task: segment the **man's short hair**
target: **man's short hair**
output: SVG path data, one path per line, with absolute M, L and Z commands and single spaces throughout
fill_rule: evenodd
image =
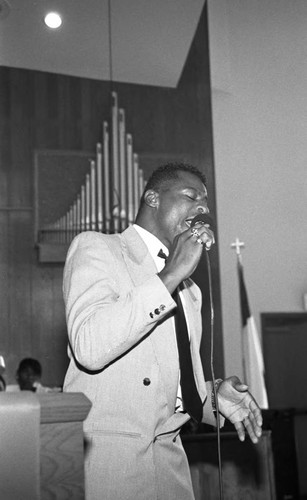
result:
M 141 198 L 140 206 L 144 205 L 144 195 L 147 190 L 151 189 L 159 192 L 160 187 L 165 183 L 179 178 L 178 172 L 188 172 L 198 177 L 206 187 L 206 178 L 204 174 L 196 167 L 190 164 L 182 162 L 171 162 L 166 164 L 162 165 L 153 171 L 149 179 L 146 184 L 144 191 Z

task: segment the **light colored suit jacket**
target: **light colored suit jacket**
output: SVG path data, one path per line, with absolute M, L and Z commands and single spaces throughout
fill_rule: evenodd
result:
M 184 413 L 175 413 L 175 408 L 179 377 L 179 362 L 174 328 L 170 317 L 176 305 L 170 294 L 158 276 L 156 268 L 145 244 L 132 226 L 121 234 L 109 235 L 93 232 L 85 232 L 76 237 L 70 247 L 65 265 L 63 286 L 68 330 L 70 363 L 63 386 L 65 391 L 82 392 L 92 401 L 92 407 L 84 425 L 87 442 L 85 473 L 87 500 L 185 500 L 193 499 L 188 463 L 178 434 L 181 427 L 190 417 Z M 204 404 L 203 421 L 215 425 L 215 419 L 211 405 L 211 382 L 205 383 L 199 352 L 201 337 L 201 294 L 197 285 L 188 279 L 183 292 L 191 339 L 191 348 L 194 371 L 199 392 Z

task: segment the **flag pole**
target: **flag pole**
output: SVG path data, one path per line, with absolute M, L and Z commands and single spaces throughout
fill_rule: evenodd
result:
M 231 248 L 235 248 L 236 250 L 237 258 L 239 263 L 241 264 L 242 262 L 241 248 L 245 248 L 245 243 L 240 241 L 238 237 L 237 236 L 235 242 L 231 244 Z
M 261 344 L 254 318 L 250 309 L 244 278 L 241 250 L 246 245 L 237 238 L 235 242 L 231 244 L 231 248 L 236 248 L 240 298 L 241 320 L 241 341 L 242 349 L 243 371 L 245 382 L 249 387 L 250 391 L 262 409 L 268 409 L 268 400 L 264 376 L 264 363 Z
M 240 273 L 242 269 L 242 256 L 241 249 L 245 249 L 245 243 L 241 241 L 237 236 L 235 240 L 231 245 L 231 248 L 236 250 L 237 260 L 237 267 L 239 279 L 239 286 L 240 284 Z M 241 344 L 242 360 L 243 370 L 244 382 L 247 383 L 247 370 L 244 349 L 244 345 L 243 332 L 241 328 Z M 242 321 L 242 306 L 241 287 L 240 290 L 240 305 L 241 313 L 240 311 L 241 319 L 241 323 Z

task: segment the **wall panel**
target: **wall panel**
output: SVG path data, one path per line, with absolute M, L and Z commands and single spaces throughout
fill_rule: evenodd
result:
M 1 115 L 0 124 L 0 162 L 1 166 L 0 171 L 0 207 L 7 206 L 8 202 L 9 188 L 8 190 L 10 155 L 11 152 L 10 143 L 10 80 L 8 72 L 2 71 L 0 67 L 1 90 L 0 95 L 0 111 Z
M 25 357 L 30 355 L 32 351 L 33 332 L 32 331 L 32 281 L 31 277 L 32 273 L 32 237 L 31 233 L 32 217 L 32 209 L 21 208 L 9 210 L 8 221 L 8 237 L 7 241 L 9 258 L 8 259 L 9 281 L 6 300 L 9 313 L 9 327 L 8 331 L 9 339 L 9 357 L 17 361 L 17 354 L 21 355 Z
M 10 113 L 8 125 L 10 126 L 10 158 L 11 162 L 9 168 L 9 204 L 15 206 L 29 206 L 31 202 L 32 189 L 31 166 L 29 160 L 31 153 L 32 138 L 31 135 L 33 123 L 32 122 L 33 96 L 32 78 L 30 72 L 25 72 L 21 78 L 15 70 L 11 75 L 10 86 Z
M 0 210 L 0 240 L 2 243 L 0 246 L 0 301 L 1 332 L 0 339 L 0 353 L 7 353 L 9 350 L 9 334 L 10 316 L 9 299 L 8 301 L 9 293 L 9 285 L 10 281 L 9 274 L 9 250 L 7 242 L 8 242 L 9 219 L 9 214 L 7 210 Z

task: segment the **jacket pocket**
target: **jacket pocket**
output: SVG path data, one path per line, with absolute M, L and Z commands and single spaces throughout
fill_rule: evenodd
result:
M 138 439 L 142 437 L 142 434 L 140 433 L 129 431 L 116 430 L 104 429 L 93 429 L 89 431 L 88 432 L 89 435 L 104 436 L 120 437 L 124 437 Z

